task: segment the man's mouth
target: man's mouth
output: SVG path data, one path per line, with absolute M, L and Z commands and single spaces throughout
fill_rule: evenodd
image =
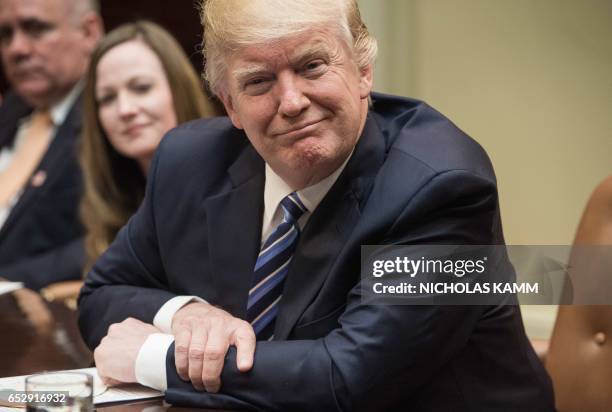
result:
M 323 119 L 318 120 L 310 121 L 300 123 L 299 125 L 295 125 L 279 132 L 273 133 L 273 135 L 278 136 L 294 137 L 298 137 L 303 134 L 307 134 L 313 132 L 319 125 L 319 124 Z
M 42 72 L 39 68 L 31 67 L 33 68 L 19 68 L 12 71 L 12 78 L 19 80 L 26 80 L 39 78 L 43 77 Z

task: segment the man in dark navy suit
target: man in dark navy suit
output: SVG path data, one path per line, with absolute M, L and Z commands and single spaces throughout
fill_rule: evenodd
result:
M 526 338 L 518 306 L 422 306 L 365 304 L 360 286 L 360 245 L 367 244 L 503 244 L 495 177 L 483 149 L 436 111 L 419 101 L 371 93 L 376 44 L 361 21 L 355 0 L 318 0 L 207 0 L 203 6 L 207 78 L 230 117 L 193 122 L 171 131 L 161 144 L 152 165 L 145 202 L 89 274 L 80 298 L 80 327 L 87 342 L 94 350 L 98 372 L 108 383 L 137 382 L 163 390 L 169 403 L 212 408 L 294 411 L 362 410 L 469 411 L 553 411 L 551 383 Z
M 81 89 L 80 81 L 86 70 L 90 54 L 102 33 L 102 24 L 94 0 L 0 0 L 0 53 L 4 70 L 13 92 L 6 95 L 0 110 L 0 277 L 23 282 L 32 289 L 38 289 L 50 283 L 81 276 L 84 250 L 79 239 L 82 233 L 78 218 L 78 207 L 81 191 L 80 173 L 76 157 L 76 145 L 81 123 L 79 98 Z

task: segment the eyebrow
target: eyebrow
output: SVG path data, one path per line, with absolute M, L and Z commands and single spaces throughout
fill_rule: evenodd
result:
M 296 53 L 299 55 L 292 59 L 291 60 L 291 64 L 295 66 L 299 66 L 304 63 L 310 60 L 317 58 L 329 58 L 330 54 L 331 54 L 329 48 L 322 43 L 319 42 L 315 44 L 306 48 L 300 52 Z
M 249 78 L 255 75 L 269 71 L 269 66 L 265 64 L 251 64 L 247 66 L 240 67 L 232 71 L 233 77 L 240 83 Z
M 142 82 L 146 82 L 155 83 L 157 79 L 153 75 L 147 74 L 143 74 L 139 73 L 141 74 L 136 74 L 128 78 L 126 82 L 122 82 L 121 85 L 126 84 L 129 86 L 135 83 Z M 94 92 L 106 92 L 115 90 L 115 85 L 108 85 L 104 84 L 101 86 L 96 85 Z
M 30 29 L 37 28 L 45 30 L 48 30 L 56 27 L 56 23 L 49 21 L 45 19 L 33 16 L 34 17 L 27 17 L 18 20 L 18 25 L 22 30 L 26 31 Z
M 296 52 L 296 56 L 290 58 L 290 64 L 293 66 L 298 66 L 309 60 L 314 58 L 329 57 L 330 55 L 330 49 L 322 42 L 316 42 L 316 43 Z M 271 70 L 270 66 L 265 63 L 257 64 L 259 63 L 251 63 L 249 64 L 235 69 L 232 72 L 233 77 L 240 83 L 247 79 L 256 75 L 265 73 Z

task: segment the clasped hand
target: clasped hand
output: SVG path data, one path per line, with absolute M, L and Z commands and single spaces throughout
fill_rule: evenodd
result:
M 225 311 L 205 303 L 194 302 L 186 305 L 176 312 L 172 321 L 172 332 L 175 338 L 175 358 L 178 375 L 185 380 L 190 380 L 195 389 L 211 392 L 218 392 L 221 386 L 220 377 L 227 351 L 230 345 L 237 346 L 237 368 L 244 373 L 252 368 L 256 339 L 253 329 L 248 322 L 234 317 Z M 140 349 L 149 335 L 161 332 L 151 325 L 129 317 L 124 321 L 110 326 L 107 335 L 96 349 L 94 355 L 98 372 L 106 384 L 110 385 L 123 382 L 136 382 L 135 371 L 135 362 Z
M 194 302 L 183 307 L 174 315 L 172 323 L 172 331 L 175 337 L 175 361 L 178 374 L 183 380 L 190 380 L 196 389 L 212 392 L 218 392 L 221 384 L 220 377 L 227 351 L 230 345 L 236 346 L 237 352 L 237 368 L 244 373 L 252 368 L 256 340 L 254 332 L 250 324 L 243 320 L 234 317 L 224 310 L 205 303 Z

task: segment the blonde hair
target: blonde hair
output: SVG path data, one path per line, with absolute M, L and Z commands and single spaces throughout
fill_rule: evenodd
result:
M 106 249 L 115 237 L 118 231 L 137 209 L 144 195 L 145 177 L 135 160 L 126 157 L 118 153 L 109 142 L 102 128 L 98 115 L 98 105 L 95 94 L 95 88 L 97 80 L 97 67 L 102 57 L 115 46 L 135 39 L 147 45 L 159 58 L 169 83 L 178 124 L 194 119 L 221 114 L 218 108 L 205 97 L 201 81 L 177 42 L 166 30 L 151 22 L 138 21 L 133 23 L 123 25 L 110 32 L 102 39 L 93 52 L 87 74 L 84 92 L 83 125 L 80 160 L 83 171 L 85 190 L 80 209 L 82 219 L 87 233 L 85 244 L 87 256 L 86 271 Z
M 356 0 L 201 0 L 201 17 L 204 33 L 202 47 L 206 66 L 204 75 L 212 92 L 218 95 L 223 93 L 226 68 L 225 58 L 230 54 L 246 46 L 272 41 L 299 34 L 315 27 L 329 27 L 335 29 L 340 37 L 353 52 L 355 62 L 361 70 L 374 63 L 377 51 L 377 44 L 362 20 Z

